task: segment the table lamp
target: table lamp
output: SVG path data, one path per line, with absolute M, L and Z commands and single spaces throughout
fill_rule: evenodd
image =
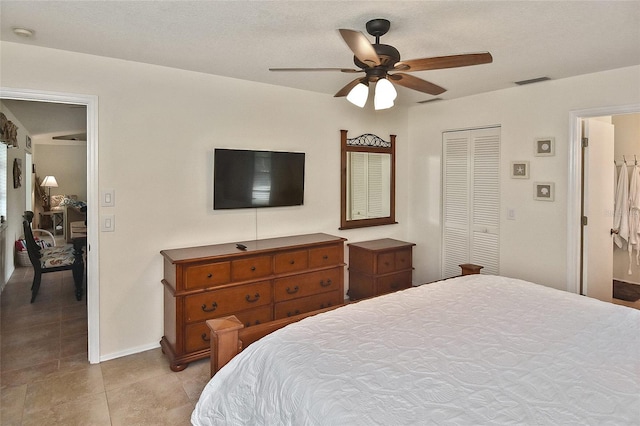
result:
M 41 184 L 42 187 L 44 187 L 48 188 L 48 192 L 47 205 L 50 206 L 51 204 L 51 188 L 54 187 L 58 187 L 57 179 L 53 176 L 45 176 Z

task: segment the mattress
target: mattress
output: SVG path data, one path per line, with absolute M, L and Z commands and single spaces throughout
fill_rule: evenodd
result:
M 481 275 L 470 275 L 426 285 L 355 303 L 294 323 L 263 338 L 243 351 L 217 373 L 206 386 L 192 414 L 193 425 L 401 425 L 438 424 L 469 425 L 491 424 L 582 425 L 640 425 L 640 311 L 510 278 Z

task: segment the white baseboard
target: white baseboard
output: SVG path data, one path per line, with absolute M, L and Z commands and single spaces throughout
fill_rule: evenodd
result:
M 158 343 L 146 345 L 128 349 L 126 350 L 100 356 L 100 362 L 102 362 L 114 359 L 131 355 L 143 352 L 154 349 L 160 347 L 159 340 Z

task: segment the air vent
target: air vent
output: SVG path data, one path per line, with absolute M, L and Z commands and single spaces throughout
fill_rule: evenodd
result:
M 416 102 L 419 104 L 423 104 L 438 101 L 442 100 L 442 98 L 434 98 L 432 99 L 420 101 Z
M 520 85 L 524 85 L 541 82 L 551 80 L 550 78 L 545 76 L 546 77 L 541 77 L 527 80 L 517 81 L 516 80 L 515 84 Z

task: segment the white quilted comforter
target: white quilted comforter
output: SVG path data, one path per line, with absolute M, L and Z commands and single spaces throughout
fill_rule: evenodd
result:
M 204 390 L 191 417 L 194 425 L 423 425 L 430 424 L 479 425 L 640 425 L 640 311 L 509 278 L 479 275 L 473 275 L 426 285 L 349 305 L 299 322 L 277 331 L 250 346 L 214 376 Z

